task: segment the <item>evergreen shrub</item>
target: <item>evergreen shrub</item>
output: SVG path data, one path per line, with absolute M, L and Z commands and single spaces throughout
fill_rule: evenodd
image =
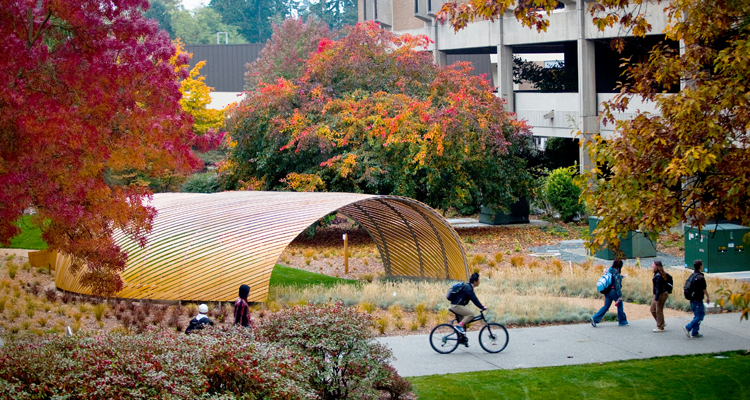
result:
M 544 193 L 547 202 L 553 209 L 559 213 L 562 220 L 569 222 L 579 213 L 583 213 L 585 210 L 583 203 L 579 201 L 581 194 L 581 188 L 574 183 L 573 179 L 575 166 L 567 168 L 560 168 L 553 170 L 547 178 Z
M 191 175 L 181 188 L 181 192 L 194 193 L 213 193 L 221 191 L 216 173 L 211 172 L 204 173 L 199 173 Z

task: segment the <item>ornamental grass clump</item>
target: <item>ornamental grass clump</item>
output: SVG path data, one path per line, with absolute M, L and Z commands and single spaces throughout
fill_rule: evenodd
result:
M 385 334 L 389 324 L 389 319 L 386 317 L 380 317 L 375 320 L 375 326 L 380 334 Z
M 6 261 L 5 265 L 8 270 L 8 274 L 11 279 L 15 279 L 18 269 L 18 264 L 16 263 L 12 260 L 7 260 L 9 261 Z
M 106 310 L 106 306 L 102 303 L 97 303 L 99 304 L 94 305 L 93 310 L 96 321 L 101 321 L 104 315 Z

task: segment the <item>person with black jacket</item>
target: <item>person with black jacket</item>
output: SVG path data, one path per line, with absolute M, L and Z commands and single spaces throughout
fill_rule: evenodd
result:
M 239 289 L 239 293 L 237 298 L 234 304 L 234 325 L 237 326 L 250 327 L 250 317 L 248 301 L 248 296 L 250 291 L 250 287 L 246 284 L 242 284 Z
M 208 313 L 208 308 L 206 304 L 200 304 L 198 308 L 198 314 L 190 322 L 185 332 L 187 335 L 196 331 L 196 330 L 200 330 L 207 326 L 214 326 L 213 322 L 210 320 L 206 314 Z
M 664 315 L 663 311 L 665 303 L 667 300 L 669 291 L 667 275 L 660 260 L 654 260 L 652 264 L 652 269 L 654 273 L 652 280 L 653 288 L 653 295 L 654 295 L 650 309 L 652 315 L 656 321 L 657 327 L 652 331 L 655 333 L 663 333 L 665 325 Z
M 694 260 L 694 272 L 688 279 L 688 283 L 692 281 L 692 285 L 689 285 L 691 293 L 689 298 L 690 302 L 690 307 L 694 314 L 693 320 L 683 328 L 685 333 L 688 338 L 699 338 L 703 336 L 699 331 L 700 325 L 705 315 L 705 308 L 703 304 L 704 294 L 706 299 L 706 303 L 710 302 L 705 278 L 702 272 L 703 268 L 703 264 L 701 260 Z
M 464 318 L 461 319 L 456 327 L 461 333 L 465 333 L 465 329 L 474 317 L 474 313 L 466 306 L 470 300 L 477 307 L 482 310 L 487 310 L 480 302 L 475 294 L 474 290 L 479 284 L 479 277 L 478 273 L 473 273 L 470 277 L 469 283 L 464 285 L 455 300 L 452 301 L 449 310 Z M 468 343 L 464 344 L 468 347 Z

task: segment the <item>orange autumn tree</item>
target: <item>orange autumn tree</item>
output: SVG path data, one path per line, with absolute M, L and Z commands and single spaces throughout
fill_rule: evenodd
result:
M 29 207 L 37 212 L 32 221 L 42 229 L 42 237 L 50 247 L 74 257 L 73 269 L 87 266 L 81 281 L 97 294 L 106 295 L 115 293 L 123 287 L 119 274 L 125 267 L 127 256 L 111 237 L 119 229 L 143 246 L 156 210 L 146 204 L 150 190 L 137 185 L 116 185 L 110 177 L 129 169 L 156 174 L 164 170 L 189 172 L 200 164 L 190 148 L 195 141 L 190 119 L 181 109 L 178 79 L 187 71 L 176 71 L 168 62 L 176 51 L 165 32 L 159 32 L 156 23 L 143 17 L 142 12 L 148 8 L 147 0 L 0 0 L 0 82 L 0 196 L 0 241 L 7 243 L 20 231 L 15 223 Z
M 526 125 L 511 118 L 485 78 L 471 76 L 468 64 L 439 67 L 433 64 L 431 53 L 423 51 L 430 41 L 424 36 L 395 35 L 370 22 L 359 24 L 338 41 L 323 40 L 304 66 L 304 73 L 299 79 L 262 83 L 232 113 L 229 126 L 231 156 L 222 168 L 222 181 L 227 189 L 310 190 L 387 194 L 411 197 L 441 209 L 455 208 L 461 212 L 474 212 L 482 203 L 502 210 L 528 192 L 530 177 L 525 168 L 524 152 L 529 151 L 530 135 Z

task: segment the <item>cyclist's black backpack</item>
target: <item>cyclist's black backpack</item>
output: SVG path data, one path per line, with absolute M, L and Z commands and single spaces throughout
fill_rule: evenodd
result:
M 460 282 L 453 284 L 449 289 L 446 295 L 447 300 L 451 301 L 452 302 L 458 300 L 458 298 L 463 288 L 464 283 L 463 282 Z
M 697 273 L 693 273 L 687 280 L 685 284 L 683 289 L 684 295 L 687 300 L 693 301 L 693 299 L 695 295 L 695 290 L 693 289 L 695 281 L 698 275 Z
M 673 290 L 673 279 L 671 275 L 667 273 L 666 274 L 666 290 L 668 294 L 672 294 Z

